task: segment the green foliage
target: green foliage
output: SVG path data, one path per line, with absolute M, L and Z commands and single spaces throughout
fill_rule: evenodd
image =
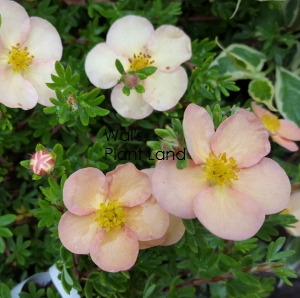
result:
M 77 85 L 80 78 L 78 73 L 72 75 L 71 67 L 69 65 L 65 70 L 63 66 L 60 62 L 56 62 L 55 67 L 57 75 L 51 75 L 53 83 L 48 83 L 47 86 L 55 91 L 57 99 L 51 97 L 51 101 L 54 106 L 44 108 L 44 113 L 49 114 L 57 114 L 57 119 L 59 124 L 63 124 L 68 121 L 75 120 L 79 117 L 82 124 L 86 127 L 89 123 L 89 117 L 105 116 L 110 112 L 107 110 L 97 106 L 104 101 L 104 96 L 99 96 L 100 92 L 100 89 L 96 88 L 87 93 L 78 91 Z M 54 117 L 50 123 L 57 124 Z

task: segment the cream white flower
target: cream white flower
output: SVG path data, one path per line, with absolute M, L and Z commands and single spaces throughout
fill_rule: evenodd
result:
M 55 97 L 55 93 L 44 84 L 51 81 L 51 73 L 55 73 L 54 66 L 56 60 L 60 60 L 62 55 L 62 45 L 60 37 L 56 29 L 47 21 L 37 17 L 30 17 L 22 6 L 13 1 L 4 0 L 0 0 L 0 11 L 2 22 L 0 29 L 0 102 L 11 108 L 21 108 L 25 110 L 33 108 L 38 103 L 47 106 L 53 105 L 48 98 Z
M 160 111 L 164 111 L 173 108 L 179 101 L 186 90 L 188 81 L 186 71 L 179 65 L 191 58 L 191 45 L 190 38 L 181 30 L 171 25 L 164 25 L 158 28 L 154 31 L 152 24 L 146 19 L 141 17 L 130 15 L 117 20 L 110 28 L 107 35 L 106 42 L 98 44 L 88 53 L 85 64 L 85 68 L 88 78 L 94 85 L 103 89 L 107 89 L 115 86 L 111 94 L 111 101 L 113 106 L 119 114 L 125 117 L 135 119 L 141 119 L 146 117 L 152 113 L 153 109 Z M 135 71 L 149 66 L 153 66 L 157 67 L 156 72 L 140 83 L 145 87 L 145 92 L 141 94 L 133 90 L 128 97 L 122 91 L 123 84 L 119 83 L 120 75 L 116 68 L 115 63 L 116 58 L 120 60 L 126 72 L 131 70 Z

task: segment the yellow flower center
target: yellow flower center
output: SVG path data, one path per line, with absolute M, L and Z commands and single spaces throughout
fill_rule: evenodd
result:
M 154 60 L 151 60 L 151 56 L 149 55 L 144 54 L 140 52 L 138 55 L 134 54 L 133 57 L 135 58 L 131 59 L 128 59 L 130 63 L 130 69 L 134 71 L 136 71 L 144 68 L 149 66 L 154 63 Z
M 266 128 L 270 131 L 273 132 L 277 131 L 280 127 L 280 122 L 277 116 L 268 114 L 264 114 L 261 118 L 261 120 Z
M 100 209 L 95 212 L 98 216 L 95 220 L 95 221 L 99 222 L 99 226 L 102 228 L 105 228 L 107 232 L 114 228 L 120 229 L 125 221 L 125 215 L 128 213 L 125 211 L 123 211 L 122 203 L 118 202 L 115 200 L 112 201 L 108 200 L 104 203 L 101 203 L 100 208 Z
M 9 51 L 8 64 L 12 64 L 13 68 L 14 71 L 18 71 L 19 72 L 22 70 L 28 70 L 28 67 L 29 65 L 32 61 L 34 57 L 28 52 L 27 47 L 26 47 L 23 49 L 20 48 L 20 44 L 19 43 L 15 46 L 12 46 L 12 48 L 10 52 Z
M 241 170 L 237 167 L 235 159 L 231 157 L 228 160 L 226 157 L 226 153 L 222 153 L 217 157 L 215 157 L 213 153 L 209 153 L 209 158 L 206 159 L 207 163 L 204 167 L 204 171 L 206 171 L 206 178 L 210 181 L 212 185 L 216 185 L 217 184 L 221 186 L 225 184 L 230 186 L 232 184 L 230 180 L 230 179 L 237 180 L 238 180 L 238 176 L 235 174 Z

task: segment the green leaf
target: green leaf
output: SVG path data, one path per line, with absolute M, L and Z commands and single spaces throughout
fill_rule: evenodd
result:
M 123 94 L 127 95 L 128 97 L 130 94 L 130 89 L 124 86 L 123 86 L 122 90 Z
M 56 73 L 57 73 L 59 77 L 63 78 L 65 77 L 65 73 L 64 68 L 60 62 L 58 61 L 55 62 L 55 67 Z
M 147 76 L 147 77 L 151 75 L 156 72 L 157 68 L 152 66 L 148 67 L 141 69 L 137 71 L 136 72 L 136 73 L 141 74 L 143 74 Z
M 13 214 L 5 214 L 7 215 L 0 216 L 0 227 L 6 226 L 10 224 L 15 221 L 15 220 L 17 216 Z
M 93 294 L 92 296 L 93 292 L 93 283 L 89 280 L 88 280 L 85 285 L 84 291 L 86 298 L 92 298 Z
M 123 66 L 121 62 L 117 59 L 115 61 L 115 65 L 118 71 L 121 75 L 125 74 L 125 71 Z
M 155 283 L 154 285 L 153 283 L 152 285 L 148 287 L 146 291 L 144 293 L 143 298 L 147 298 L 152 294 L 156 287 Z
M 139 93 L 144 93 L 145 91 L 145 90 L 144 86 L 139 84 L 137 87 L 135 87 L 136 92 Z
M 0 237 L 8 238 L 13 236 L 13 233 L 7 228 L 0 227 Z
M 276 112 L 278 110 L 273 106 L 274 88 L 274 87 L 271 81 L 267 78 L 259 78 L 261 79 L 256 79 L 251 81 L 248 87 L 248 92 L 251 97 L 257 102 L 265 104 L 269 109 Z
M 189 162 L 188 158 L 184 158 L 186 159 L 178 160 L 177 161 L 176 165 L 177 169 L 181 170 L 179 169 L 183 169 L 187 167 Z M 181 156 L 178 157 L 181 158 Z
M 74 283 L 65 265 L 63 267 L 64 277 L 66 282 L 71 286 L 73 286 Z
M 10 290 L 8 286 L 5 284 L 1 283 L 0 286 L 0 297 L 7 298 L 11 298 Z
M 294 74 L 287 70 L 281 67 L 277 67 L 276 70 L 275 96 L 275 100 L 279 111 L 284 118 L 291 121 L 300 126 L 300 107 L 299 103 L 300 93 L 300 78 Z
M 188 220 L 184 219 L 182 220 L 185 227 L 188 233 L 192 234 L 193 236 L 195 233 L 195 229 L 194 224 L 192 220 Z
M 266 258 L 266 262 L 271 262 L 276 254 L 282 247 L 284 243 L 286 238 L 284 237 L 279 237 L 275 242 L 271 242 L 269 245 Z
M 27 169 L 30 169 L 30 160 L 23 160 L 25 161 L 21 161 L 20 164 L 22 166 Z

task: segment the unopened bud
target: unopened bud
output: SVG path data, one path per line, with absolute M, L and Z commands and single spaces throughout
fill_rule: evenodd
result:
M 139 84 L 140 80 L 137 74 L 126 74 L 124 77 L 124 83 L 125 87 L 129 88 L 130 89 L 137 87 Z
M 54 168 L 55 158 L 53 158 L 49 152 L 45 150 L 40 150 L 42 151 L 38 151 L 31 157 L 30 162 L 30 168 L 34 174 L 43 176 L 51 172 Z

